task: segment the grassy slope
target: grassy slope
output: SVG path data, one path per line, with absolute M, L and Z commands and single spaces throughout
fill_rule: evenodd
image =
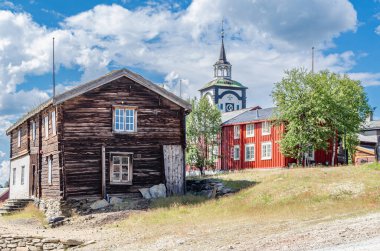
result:
M 153 209 L 145 213 L 134 214 L 128 219 L 118 224 L 118 226 L 131 233 L 135 232 L 144 233 L 144 239 L 156 238 L 158 230 L 164 234 L 175 234 L 183 229 L 196 229 L 204 231 L 222 226 L 247 222 L 253 222 L 257 224 L 264 224 L 285 221 L 303 222 L 309 220 L 324 220 L 376 211 L 380 211 L 380 170 L 376 167 L 350 167 L 328 168 L 260 170 L 252 170 L 217 176 L 226 183 L 236 188 L 240 186 L 244 187 L 248 184 L 253 184 L 249 187 L 244 189 L 235 195 L 216 200 L 205 201 L 198 198 L 194 201 L 194 197 L 176 198 L 170 198 L 154 203 L 155 207 L 162 207 Z

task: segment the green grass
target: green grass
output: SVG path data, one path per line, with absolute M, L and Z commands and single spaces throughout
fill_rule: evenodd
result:
M 214 200 L 208 200 L 194 196 L 175 197 L 159 200 L 153 203 L 151 209 L 144 213 L 132 214 L 129 219 L 117 224 L 127 229 L 139 229 L 146 232 L 153 227 L 157 227 L 165 231 L 169 231 L 183 227 L 195 227 L 200 223 L 211 226 L 223 222 L 247 221 L 264 222 L 271 222 L 285 220 L 293 220 L 300 221 L 325 218 L 326 216 L 336 218 L 345 215 L 361 214 L 380 210 L 380 173 L 377 168 L 367 166 L 361 167 L 307 168 L 264 170 L 253 170 L 231 173 L 214 177 L 221 180 L 224 184 L 234 186 L 233 188 L 243 190 L 231 196 Z
M 42 224 L 40 225 L 47 225 L 47 222 L 44 213 L 37 208 L 35 207 L 33 203 L 31 203 L 27 205 L 22 211 L 14 213 L 9 215 L 3 216 L 4 219 L 9 220 L 32 220 L 30 219 L 36 220 Z
M 375 162 L 374 163 L 368 164 L 367 167 L 371 169 L 380 171 L 380 164 Z

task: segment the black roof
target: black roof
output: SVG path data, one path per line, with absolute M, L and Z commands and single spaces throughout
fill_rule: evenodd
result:
M 250 109 L 242 113 L 223 123 L 222 125 L 228 125 L 241 123 L 245 123 L 257 121 L 267 120 L 272 118 L 276 108 L 274 107 L 270 107 L 272 108 L 258 109 Z

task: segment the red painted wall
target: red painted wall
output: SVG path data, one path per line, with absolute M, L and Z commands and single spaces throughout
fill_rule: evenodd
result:
M 280 150 L 279 142 L 281 135 L 285 128 L 284 125 L 271 127 L 271 133 L 268 135 L 262 135 L 262 121 L 253 121 L 255 122 L 240 124 L 235 124 L 240 126 L 240 135 L 239 139 L 234 139 L 234 125 L 222 126 L 222 133 L 221 142 L 219 167 L 225 170 L 232 169 L 234 170 L 248 168 L 264 168 L 287 167 L 289 163 L 297 162 L 295 160 L 284 156 Z M 328 151 L 320 150 L 315 151 L 315 163 L 320 163 L 324 164 L 327 162 L 331 163 L 332 153 L 332 146 Z M 268 141 L 272 143 L 272 158 L 268 160 L 261 160 L 261 144 Z M 255 161 L 245 161 L 245 144 L 255 144 Z M 232 150 L 235 144 L 240 146 L 240 160 L 233 160 Z M 254 137 L 246 137 L 246 128 L 247 124 L 254 124 Z

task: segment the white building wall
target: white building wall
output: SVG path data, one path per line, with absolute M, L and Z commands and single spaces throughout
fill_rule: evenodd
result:
M 10 171 L 10 193 L 9 198 L 12 199 L 18 199 L 29 198 L 29 182 L 30 166 L 29 168 L 30 162 L 30 158 L 29 154 L 24 156 L 13 160 L 11 160 L 10 165 L 11 170 Z M 24 177 L 24 183 L 22 186 L 21 183 L 22 166 L 26 167 L 25 168 Z M 15 170 L 15 183 L 13 183 L 14 172 Z
M 219 107 L 219 108 L 221 107 L 220 104 L 223 104 L 223 111 L 225 111 L 226 107 L 226 103 L 233 103 L 234 105 L 234 110 L 237 110 L 239 105 L 239 110 L 242 109 L 242 100 L 239 100 L 235 95 L 228 93 L 230 94 L 224 94 L 226 95 L 222 96 L 226 91 L 230 91 L 232 90 L 221 89 L 219 91 L 219 95 L 223 97 L 218 101 Z M 240 90 L 233 90 L 233 91 L 241 97 L 242 95 L 242 91 Z

